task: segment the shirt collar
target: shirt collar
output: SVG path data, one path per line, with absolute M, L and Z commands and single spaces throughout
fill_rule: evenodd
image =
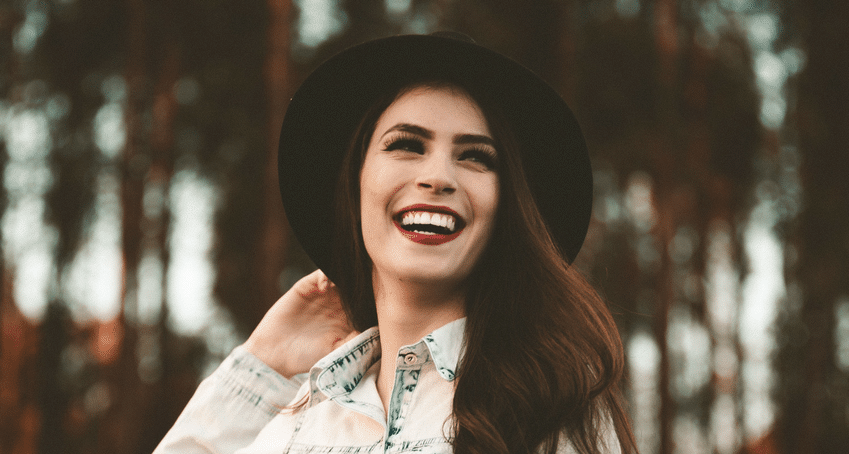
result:
M 463 350 L 466 318 L 461 318 L 445 325 L 425 336 L 422 340 L 427 346 L 430 351 L 431 357 L 440 376 L 447 381 L 453 381 L 455 377 L 456 372 Z
M 370 367 L 379 360 L 381 354 L 378 327 L 372 327 L 347 342 L 320 360 L 311 368 L 309 377 L 310 385 L 310 406 L 327 398 L 331 398 L 350 393 L 360 381 Z M 401 347 L 398 354 L 403 356 L 404 352 L 428 350 L 430 354 L 421 360 L 432 360 L 439 375 L 447 381 L 453 381 L 463 351 L 465 326 L 465 317 L 444 325 L 427 335 L 415 344 Z

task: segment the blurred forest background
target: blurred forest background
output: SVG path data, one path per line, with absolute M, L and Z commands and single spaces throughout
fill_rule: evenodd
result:
M 288 98 L 305 75 L 327 56 L 360 41 L 394 34 L 454 29 L 525 64 L 551 83 L 573 107 L 590 141 L 596 186 L 593 227 L 578 262 L 614 308 L 628 354 L 627 396 L 642 453 L 849 453 L 849 31 L 849 2 L 838 0 L 390 0 L 3 0 L 0 4 L 0 204 L 1 218 L 0 453 L 148 453 L 157 445 L 201 380 L 249 333 L 273 301 L 312 267 L 285 225 L 276 182 L 276 141 Z

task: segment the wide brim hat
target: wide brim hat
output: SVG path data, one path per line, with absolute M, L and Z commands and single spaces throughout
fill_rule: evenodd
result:
M 589 157 L 582 132 L 571 110 L 555 90 L 531 71 L 515 61 L 454 34 L 428 35 L 404 35 L 374 40 L 350 48 L 328 59 L 309 75 L 291 99 L 282 127 L 279 144 L 279 183 L 286 217 L 302 247 L 315 264 L 326 273 L 331 272 L 333 254 L 334 196 L 346 148 L 366 111 L 392 87 L 397 87 L 399 81 L 429 79 L 454 81 L 463 86 L 479 87 L 479 92 L 489 94 L 511 125 L 520 150 L 523 168 L 534 199 L 555 241 L 568 262 L 573 262 L 585 238 L 590 218 L 592 202 L 592 176 Z

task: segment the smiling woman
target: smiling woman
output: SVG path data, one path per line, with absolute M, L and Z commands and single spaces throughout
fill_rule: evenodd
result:
M 301 244 L 320 269 L 300 281 L 275 304 L 245 344 L 238 348 L 202 386 L 156 452 L 273 452 L 581 453 L 635 452 L 633 437 L 620 401 L 618 386 L 624 362 L 621 341 L 604 302 L 570 265 L 586 236 L 593 187 L 584 139 L 568 107 L 551 88 L 522 66 L 459 35 L 389 37 L 354 47 L 328 60 L 305 81 L 289 105 L 280 140 L 280 185 L 287 216 Z
M 498 203 L 498 178 L 496 170 L 483 162 L 494 160 L 496 153 L 486 120 L 474 101 L 457 89 L 417 87 L 399 97 L 380 117 L 367 150 L 360 174 L 360 205 L 364 243 L 372 264 L 377 288 L 392 286 L 394 282 L 403 282 L 405 286 L 413 282 L 446 292 L 460 292 L 456 285 L 465 282 L 491 235 Z M 467 143 L 457 138 L 480 137 L 483 143 Z M 455 299 L 442 294 L 434 300 L 456 299 L 458 304 L 463 303 L 461 294 Z M 446 232 L 449 221 L 453 228 Z

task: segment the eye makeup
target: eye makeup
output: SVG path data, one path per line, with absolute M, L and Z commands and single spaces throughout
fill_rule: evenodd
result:
M 460 160 L 468 160 L 481 163 L 489 170 L 493 170 L 496 168 L 498 161 L 498 154 L 494 148 L 486 147 L 475 147 L 464 150 L 460 155 Z
M 461 146 L 466 143 L 470 144 L 469 148 L 465 148 L 460 151 L 458 158 L 459 161 L 468 161 L 482 164 L 488 170 L 494 170 L 498 162 L 498 154 L 490 140 L 483 140 L 479 142 L 463 141 L 458 142 L 454 140 L 454 144 Z M 408 132 L 401 131 L 397 131 L 385 138 L 382 144 L 383 151 L 406 151 L 421 155 L 425 153 L 426 149 L 426 141 L 430 140 Z
M 420 137 L 416 135 L 404 132 L 398 132 L 400 133 L 393 134 L 385 138 L 382 147 L 383 151 L 391 151 L 400 150 L 413 152 L 419 154 L 424 154 L 424 140 Z

